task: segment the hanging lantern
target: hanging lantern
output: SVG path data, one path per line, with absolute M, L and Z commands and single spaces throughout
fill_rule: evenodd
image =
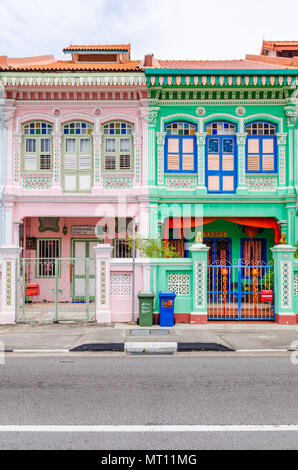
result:
M 224 305 L 224 315 L 226 314 L 226 310 L 227 292 L 227 280 L 228 270 L 226 267 L 222 267 L 224 268 L 221 268 L 222 280 L 222 293 Z
M 249 237 L 250 241 L 250 245 L 252 245 L 252 239 L 259 233 L 260 229 L 256 227 L 244 226 L 243 228 L 243 232 Z
M 258 295 L 258 275 L 259 273 L 257 268 L 252 268 L 251 273 L 253 277 L 253 296 L 254 310 L 254 314 L 257 315 L 257 311 Z

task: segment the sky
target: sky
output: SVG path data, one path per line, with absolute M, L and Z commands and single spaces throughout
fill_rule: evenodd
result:
M 104 44 L 131 43 L 132 59 L 142 59 L 145 54 L 152 53 L 159 59 L 235 59 L 244 58 L 246 54 L 260 54 L 262 40 L 298 40 L 298 0 L 111 0 L 50 0 L 46 2 L 39 0 L 0 0 L 0 55 L 7 55 L 11 57 L 25 57 L 37 55 L 52 54 L 59 59 L 68 59 L 61 50 L 71 44 Z

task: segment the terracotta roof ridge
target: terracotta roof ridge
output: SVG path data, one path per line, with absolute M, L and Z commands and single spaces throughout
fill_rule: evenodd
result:
M 129 51 L 130 51 L 131 46 L 129 42 L 125 44 L 76 44 L 72 44 L 64 48 L 63 47 L 63 51 L 72 50 L 80 50 L 78 49 L 87 50 L 109 50 L 107 49 L 116 50 L 125 49 Z
M 233 61 L 237 62 L 241 60 L 241 61 L 245 61 L 245 59 L 157 59 L 158 61 L 173 62 L 224 62 L 229 61 L 229 62 Z

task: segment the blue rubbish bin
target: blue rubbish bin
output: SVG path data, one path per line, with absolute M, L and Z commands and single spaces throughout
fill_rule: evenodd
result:
M 160 326 L 166 327 L 170 327 L 174 326 L 174 302 L 176 295 L 174 292 L 159 292 L 160 308 Z

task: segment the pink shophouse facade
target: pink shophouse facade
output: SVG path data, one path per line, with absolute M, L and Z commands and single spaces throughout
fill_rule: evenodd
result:
M 130 257 L 130 248 L 124 240 L 131 233 L 134 221 L 135 229 L 146 236 L 148 228 L 147 149 L 147 94 L 144 73 L 139 69 L 140 61 L 130 60 L 130 45 L 108 46 L 71 46 L 63 51 L 72 56 L 70 61 L 57 61 L 51 56 L 20 60 L 1 57 L 1 79 L 5 90 L 6 162 L 6 178 L 3 196 L 3 204 L 5 224 L 5 246 L 15 247 L 13 256 L 17 257 L 22 247 L 22 264 L 20 269 L 23 280 L 20 296 L 27 298 L 27 285 L 38 284 L 39 293 L 36 297 L 40 304 L 48 304 L 55 300 L 55 282 L 59 284 L 59 302 L 65 304 L 76 301 L 78 305 L 85 293 L 87 282 L 91 304 L 95 295 L 95 265 L 86 266 L 83 260 L 95 257 L 94 247 L 100 243 L 113 245 L 113 257 L 124 262 L 123 266 L 114 266 L 115 310 L 118 314 L 118 320 L 126 321 L 131 320 L 131 287 L 126 271 L 132 268 L 125 265 L 125 258 Z M 129 281 L 129 295 L 124 299 L 116 295 L 118 281 L 122 282 L 124 291 Z M 64 259 L 55 269 L 55 262 L 40 263 L 37 258 Z M 138 290 L 144 286 L 141 274 L 138 278 Z M 81 259 L 81 264 L 76 266 L 71 259 Z

